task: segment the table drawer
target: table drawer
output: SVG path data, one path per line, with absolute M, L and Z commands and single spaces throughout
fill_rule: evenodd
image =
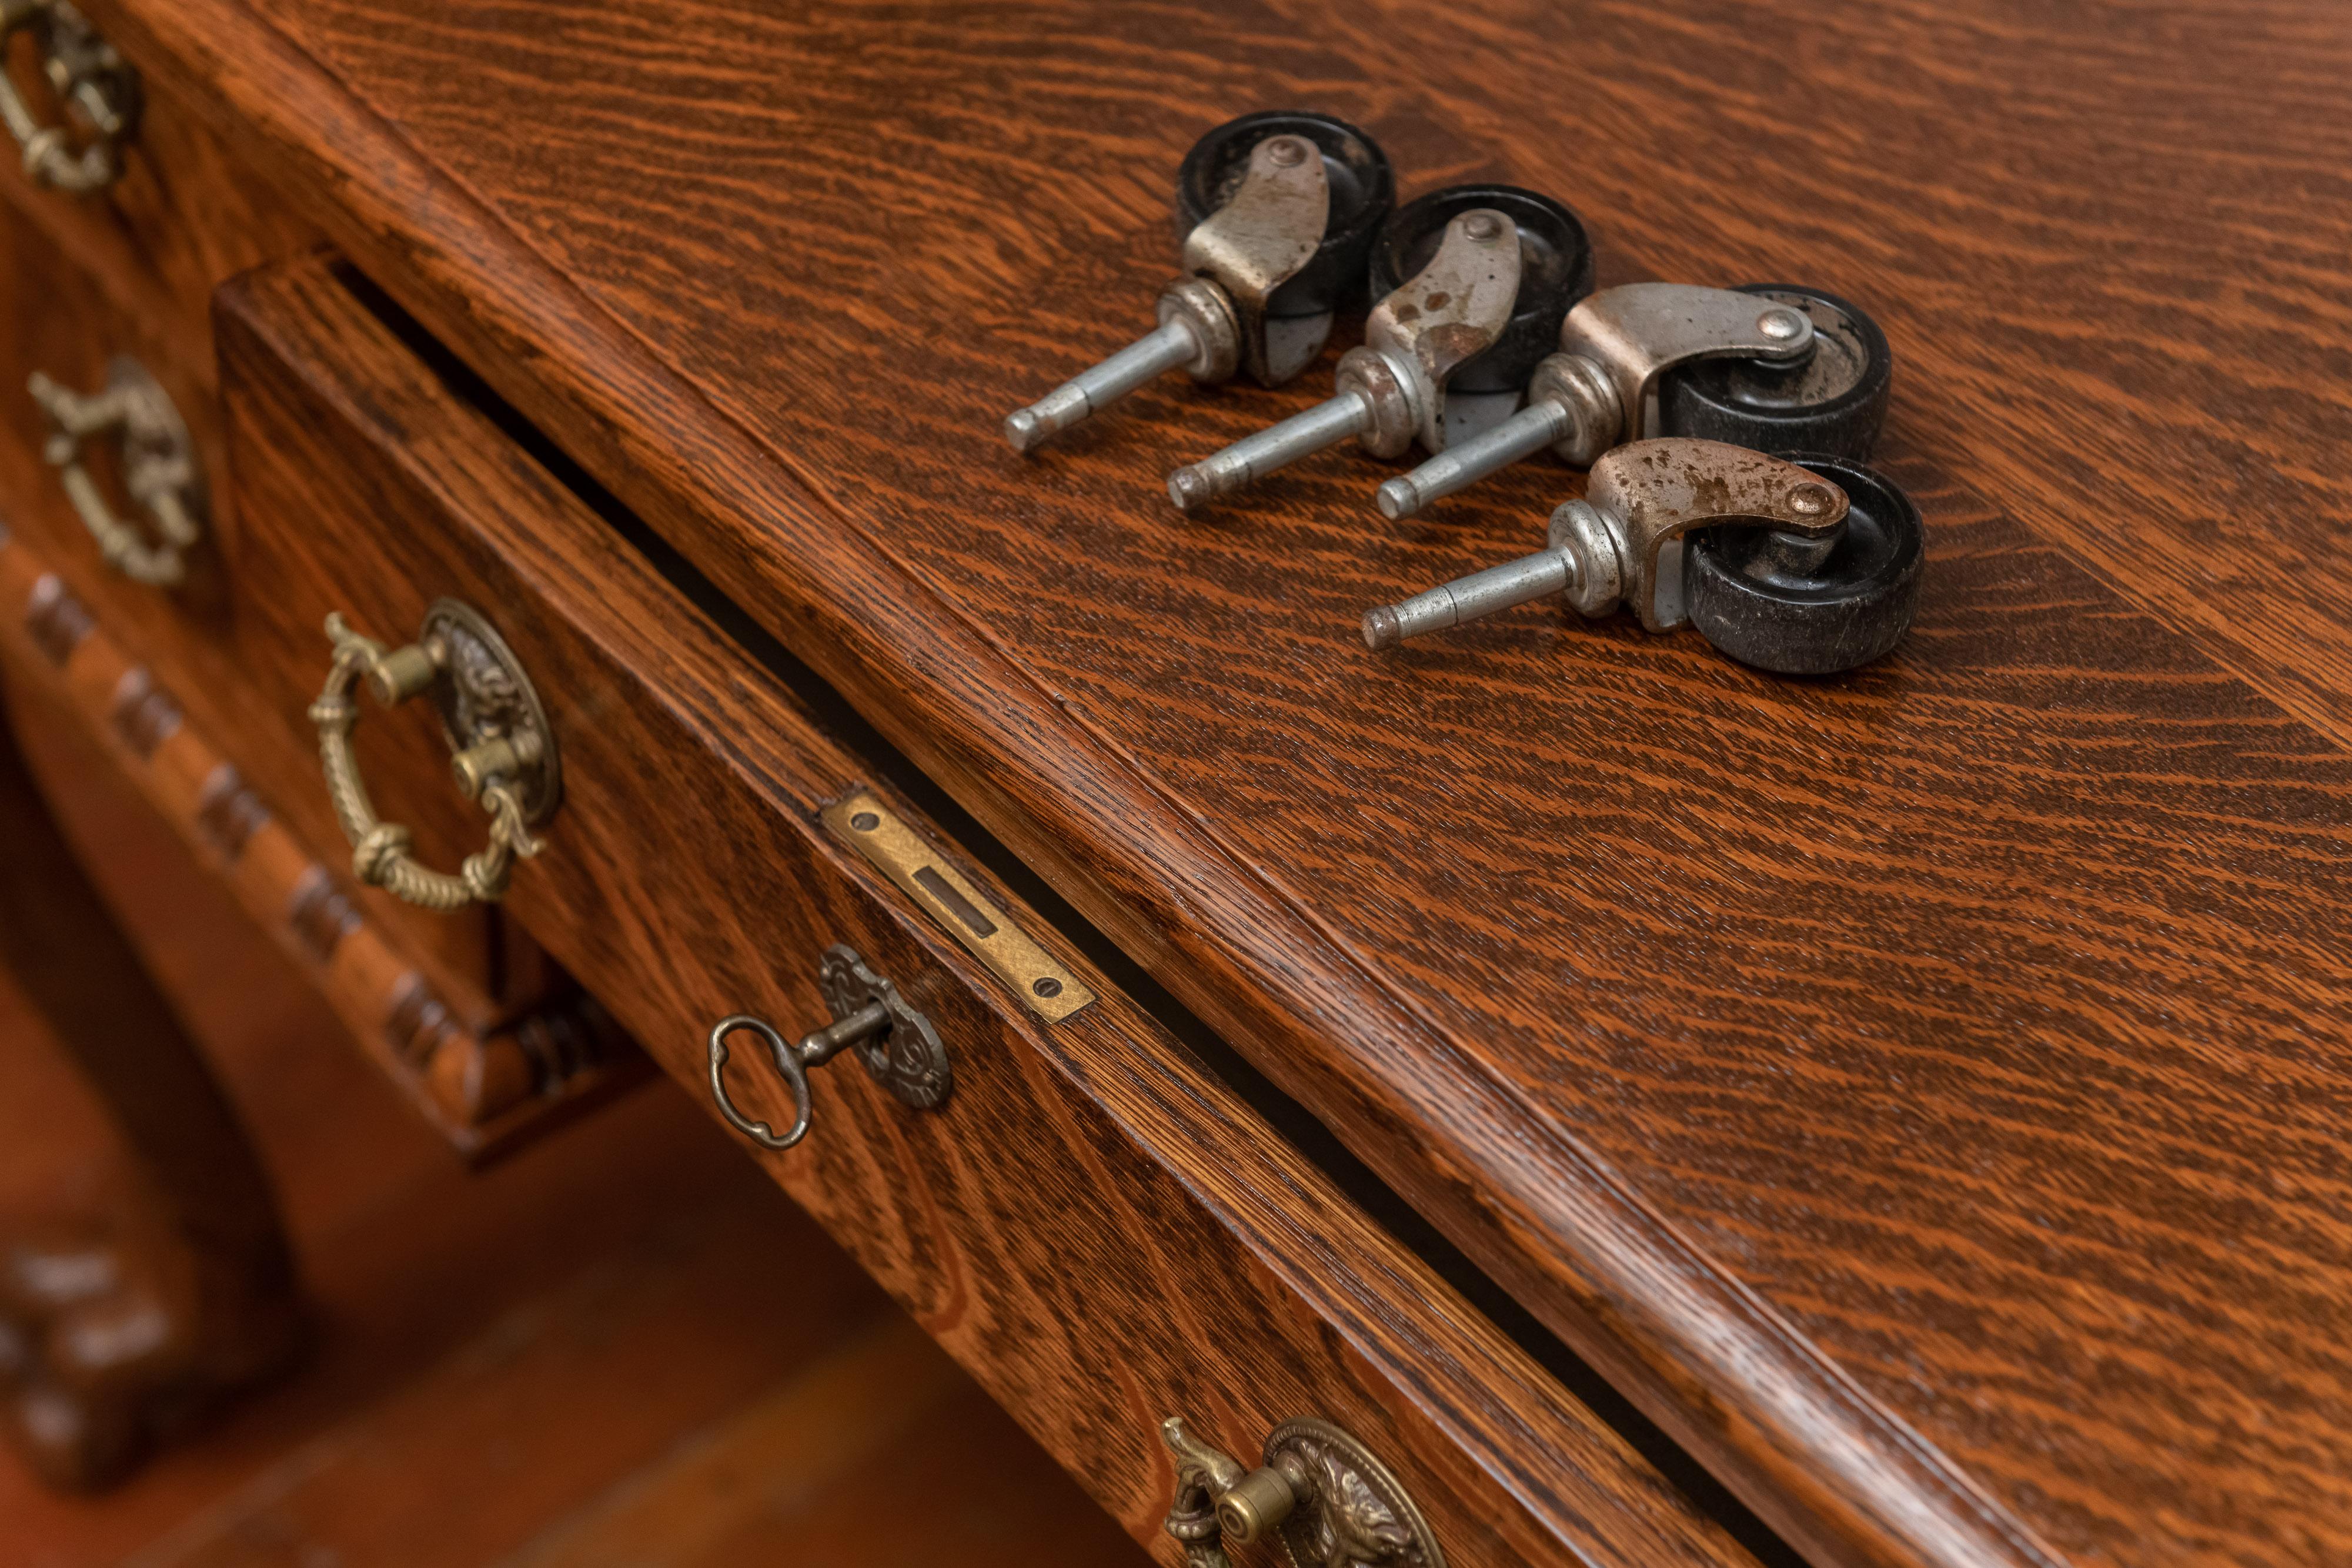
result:
M 711 1101 L 705 1036 L 721 1015 L 753 1012 L 793 1036 L 829 1019 L 817 982 L 821 955 L 845 944 L 928 1016 L 952 1061 L 953 1092 L 930 1110 L 907 1105 L 845 1060 L 814 1072 L 814 1126 L 800 1147 L 756 1156 L 1135 1533 L 1181 1561 L 1160 1527 L 1177 1484 L 1158 1426 L 1169 1415 L 1249 1463 L 1277 1422 L 1322 1416 L 1356 1434 L 1395 1471 L 1456 1563 L 1745 1562 L 1728 1536 L 1421 1261 L 1389 1238 L 1152 1020 L 825 733 L 795 690 L 730 641 L 630 544 L 625 517 L 597 517 L 404 343 L 359 281 L 316 264 L 255 274 L 223 295 L 219 331 L 247 575 L 267 612 L 239 622 L 239 653 L 290 735 L 307 734 L 331 649 L 320 628 L 331 612 L 388 643 L 414 634 L 437 600 L 462 600 L 495 626 L 542 701 L 561 764 L 562 798 L 538 856 L 515 870 L 507 905 L 701 1100 Z M 825 808 L 857 789 L 930 847 L 934 868 L 986 924 L 1027 931 L 1093 1003 L 1053 1020 L 825 823 Z M 483 814 L 457 792 L 439 727 L 416 706 L 367 711 L 353 738 L 375 807 L 413 829 L 417 857 L 446 870 L 483 834 Z M 786 1098 L 746 1050 L 730 1077 L 748 1112 L 783 1125 Z
M 643 1077 L 645 1061 L 593 997 L 570 987 L 484 1030 L 467 1028 L 413 954 L 355 907 L 347 879 L 289 832 L 272 802 L 152 667 L 132 657 L 120 633 L 74 594 L 37 546 L 11 531 L 0 507 L 0 671 L 10 692 L 37 688 L 81 724 L 197 858 L 320 991 L 359 1044 L 460 1155 L 478 1164 L 511 1151 Z
M 30 214 L 58 205 L 89 224 L 100 221 L 83 210 L 106 195 L 79 200 L 45 192 L 27 194 L 23 207 L 0 204 L 0 492 L 7 496 L 13 524 L 36 544 L 68 585 L 227 747 L 261 762 L 283 733 L 254 702 L 236 652 L 235 622 L 248 611 L 249 591 L 234 567 L 239 548 L 220 423 L 210 328 L 192 329 L 155 301 L 193 290 L 195 319 L 205 319 L 208 267 L 191 264 L 126 298 Z M 50 418 L 24 389 L 37 371 L 74 394 L 95 393 L 126 359 L 148 372 L 190 436 L 195 483 L 186 493 L 201 537 L 184 555 L 184 578 L 168 587 L 134 580 L 109 562 L 43 451 L 54 434 Z M 490 913 L 429 922 L 375 894 L 361 896 L 370 918 L 414 951 L 470 1030 L 490 1029 L 552 994 L 555 982 L 533 947 Z M 82 441 L 80 461 L 108 509 L 152 542 L 156 524 L 128 495 L 117 436 L 100 432 Z M 141 229 L 121 235 L 125 246 L 158 239 Z M 296 767 L 310 748 L 298 745 L 279 758 Z M 341 843 L 333 833 L 312 841 L 322 851 Z M 135 159 L 125 182 L 136 190 Z

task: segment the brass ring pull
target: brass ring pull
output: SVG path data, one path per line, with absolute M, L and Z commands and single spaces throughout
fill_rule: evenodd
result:
M 766 1021 L 744 1013 L 723 1019 L 712 1029 L 708 1041 L 710 1086 L 718 1109 L 731 1127 L 772 1152 L 791 1149 L 805 1137 L 813 1124 L 814 1107 L 809 1071 L 852 1046 L 875 1079 L 914 1109 L 932 1109 L 945 1101 L 953 1084 L 947 1051 L 929 1019 L 907 1002 L 894 982 L 873 972 L 854 949 L 838 944 L 826 951 L 820 967 L 819 985 L 835 1020 L 791 1044 Z M 750 1119 L 734 1104 L 726 1089 L 723 1071 L 730 1058 L 729 1036 L 747 1030 L 759 1036 L 793 1098 L 793 1121 L 782 1135 L 767 1123 Z
M 352 873 L 362 883 L 384 888 L 404 902 L 442 912 L 500 898 L 509 884 L 515 860 L 538 854 L 543 845 L 529 831 L 551 816 L 560 799 L 561 779 L 554 738 L 537 695 L 502 639 L 475 610 L 445 599 L 431 607 L 416 643 L 394 651 L 353 632 L 338 613 L 326 621 L 335 656 L 323 690 L 310 708 L 333 808 L 353 851 Z M 384 707 L 428 695 L 440 713 L 460 786 L 491 818 L 489 847 L 467 858 L 456 875 L 429 870 L 412 857 L 410 830 L 378 818 L 364 786 L 351 737 L 360 717 L 355 692 L 362 682 Z
M 1267 1434 L 1261 1466 L 1255 1471 L 1191 1435 L 1181 1416 L 1162 1421 L 1160 1436 L 1176 1460 L 1175 1501 L 1163 1529 L 1185 1547 L 1187 1568 L 1231 1568 L 1224 1546 L 1278 1538 L 1295 1568 L 1349 1563 L 1362 1568 L 1444 1568 L 1445 1557 L 1425 1519 L 1394 1476 L 1360 1440 L 1330 1422 L 1307 1416 L 1283 1422 Z
M 21 147 L 24 171 L 36 183 L 73 194 L 89 194 L 109 186 L 121 173 L 121 148 L 134 129 L 142 100 L 136 74 L 67 0 L 0 0 L 0 57 L 18 32 L 31 34 L 45 74 L 57 98 L 87 131 L 87 139 L 78 152 L 66 126 L 42 124 L 5 70 L 0 70 L 0 119 Z
M 30 379 L 27 389 L 52 425 L 44 457 L 58 470 L 68 497 L 110 567 L 140 583 L 168 589 L 185 580 L 185 555 L 201 538 L 202 486 L 193 441 L 172 400 L 142 364 L 126 356 L 111 361 L 105 388 L 92 395 L 79 395 L 37 371 Z M 114 439 L 121 483 L 152 524 L 153 538 L 117 516 L 82 459 L 86 442 L 103 436 Z

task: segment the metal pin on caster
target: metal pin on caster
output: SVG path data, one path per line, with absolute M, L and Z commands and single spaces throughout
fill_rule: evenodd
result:
M 1866 460 L 1885 417 L 1892 375 L 1892 356 L 1884 333 L 1859 308 L 1832 295 L 1792 285 L 1752 285 L 1735 289 L 1649 282 L 1602 290 L 1578 303 L 1562 322 L 1559 350 L 1534 366 L 1524 410 L 1475 438 L 1453 446 L 1379 488 L 1377 506 L 1391 520 L 1411 517 L 1433 502 L 1549 446 L 1571 466 L 1588 467 L 1613 445 L 1655 436 L 1718 440 L 1763 451 L 1800 450 Z
M 1171 369 L 1181 368 L 1203 384 L 1225 382 L 1243 370 L 1266 386 L 1279 385 L 1302 372 L 1324 349 L 1337 309 L 1361 298 L 1366 253 L 1393 204 L 1393 175 L 1386 156 L 1368 134 L 1330 116 L 1301 111 L 1268 111 L 1243 117 L 1212 131 L 1194 146 L 1179 170 L 1177 212 L 1183 272 L 1159 297 L 1156 329 L 1003 421 L 1006 440 L 1024 454 Z
M 1588 620 L 1631 606 L 1654 633 L 1693 625 L 1717 649 L 1751 666 L 1779 674 L 1830 674 L 1860 666 L 1891 651 L 1912 624 L 1924 555 L 1924 532 L 1917 508 L 1893 482 L 1852 459 L 1803 454 L 1786 460 L 1714 441 L 1665 437 L 1618 446 L 1592 465 L 1585 498 L 1564 503 L 1550 517 L 1546 549 L 1366 613 L 1361 631 L 1373 650 L 1559 593 Z
M 1399 456 L 1418 440 L 1426 451 L 1440 452 L 1463 432 L 1448 397 L 1456 388 L 1482 400 L 1494 415 L 1505 414 L 1537 358 L 1549 346 L 1569 307 L 1591 288 L 1592 257 L 1583 225 L 1569 209 L 1549 198 L 1507 185 L 1450 187 L 1410 204 L 1389 221 L 1374 251 L 1373 281 L 1383 296 L 1367 321 L 1366 342 L 1340 359 L 1331 400 L 1170 475 L 1169 492 L 1177 507 L 1189 511 L 1351 436 L 1376 456 Z

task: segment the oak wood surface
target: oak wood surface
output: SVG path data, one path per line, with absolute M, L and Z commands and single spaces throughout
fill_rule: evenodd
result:
M 353 1037 L 452 1146 L 471 1161 L 489 1160 L 545 1134 L 644 1078 L 646 1061 L 599 1005 L 569 984 L 530 1010 L 504 1017 L 496 1027 L 469 1028 L 403 943 L 362 914 L 355 883 L 310 852 L 213 737 L 187 717 L 174 692 L 124 653 L 114 627 L 99 622 L 26 540 L 0 533 L 0 666 L 50 693 L 100 744 L 245 909 L 328 998 Z M 285 782 L 307 796 L 320 788 L 300 774 Z
M 239 1405 L 100 1500 L 44 1490 L 15 1463 L 0 1463 L 0 1561 L 27 1568 L 167 1568 L 200 1562 L 426 1568 L 575 1563 L 602 1543 L 635 1568 L 729 1531 L 730 1563 L 886 1568 L 916 1561 L 941 1531 L 966 1536 L 958 1563 L 1143 1562 L 1141 1553 L 782 1193 L 711 1134 L 707 1119 L 667 1083 L 487 1173 L 464 1169 L 341 1039 L 337 1020 L 70 716 L 19 684 L 10 713 L 69 840 L 210 1057 L 287 1197 L 285 1218 L 327 1329 L 303 1374 Z M 102 1120 L 18 992 L 0 977 L 0 1211 L 74 1223 L 102 1208 L 113 1160 Z M 845 1507 L 865 1516 L 856 1534 L 823 1529 Z M 866 1500 L 895 1486 L 901 1505 L 876 1511 Z
M 1156 973 L 1818 1554 L 1906 1562 L 2324 1559 L 2346 1550 L 2345 869 L 2340 475 L 2328 455 L 2344 423 L 2340 120 L 2341 12 L 2292 7 L 1618 8 L 1340 16 L 1297 8 L 535 8 L 115 0 L 90 7 L 150 64 L 200 83 L 210 112 L 370 269 Z M 1475 172 L 1559 189 L 1602 231 L 1603 278 L 1798 277 L 1864 298 L 1891 329 L 1903 366 L 1886 455 L 1928 510 L 1932 571 L 1918 631 L 1891 663 L 1843 683 L 1769 684 L 1678 641 L 1524 615 L 1381 664 L 1350 641 L 1363 604 L 1522 545 L 1570 481 L 1538 466 L 1412 531 L 1370 518 L 1368 467 L 1338 458 L 1200 524 L 1164 512 L 1156 475 L 1310 395 L 1159 390 L 1038 465 L 1001 450 L 994 417 L 1131 332 L 1168 258 L 1163 183 L 1191 136 L 1230 111 L 1304 98 L 1370 125 L 1420 187 Z
M 93 7 L 209 87 L 213 110 L 376 273 L 1152 967 L 1814 1548 L 1912 1560 L 2326 1555 L 2344 1511 L 2340 1061 L 2343 812 L 2331 431 L 2341 427 L 2340 236 L 2328 230 L 2338 16 L 2296 8 L 1705 9 L 1387 16 L 1372 27 L 1276 9 L 763 14 L 713 7 L 536 7 L 523 14 L 214 4 Z M 1422 181 L 1488 169 L 1560 189 L 1604 229 L 1604 277 L 1798 275 L 1871 301 L 1904 358 L 1888 454 L 1928 504 L 1936 560 L 1921 630 L 1890 666 L 1835 686 L 1766 686 L 1681 643 L 1523 618 L 1381 666 L 1347 643 L 1361 604 L 1526 539 L 1565 479 L 1534 469 L 1416 535 L 1381 530 L 1361 508 L 1371 474 L 1335 462 L 1207 525 L 1160 514 L 1151 476 L 1302 395 L 1156 395 L 1034 469 L 996 449 L 994 413 L 1123 338 L 1168 256 L 1160 182 L 1192 134 L 1234 109 L 1302 96 L 1365 120 Z M 1401 758 L 1387 745 L 1421 721 L 1444 739 Z
M 597 990 L 660 1063 L 708 1100 L 704 1035 L 719 1017 L 750 1010 L 793 1037 L 828 1019 L 814 981 L 824 948 L 845 941 L 933 1019 L 953 1054 L 958 1084 L 941 1110 L 911 1112 L 844 1061 L 815 1075 L 816 1127 L 802 1147 L 761 1160 L 1128 1528 L 1171 1563 L 1181 1553 L 1160 1531 L 1174 1483 L 1157 1423 L 1181 1413 L 1218 1441 L 1252 1450 L 1276 1421 L 1316 1412 L 1355 1430 L 1404 1478 L 1449 1546 L 1470 1562 L 1738 1564 L 1748 1555 L 1618 1436 L 1360 1212 L 1110 985 L 1064 952 L 1099 999 L 1051 1030 L 814 819 L 863 775 L 787 687 L 754 665 L 584 506 L 431 372 L 327 265 L 309 262 L 249 275 L 223 294 L 219 330 L 247 573 L 268 612 L 242 621 L 237 650 L 255 691 L 299 727 L 327 648 L 318 625 L 333 607 L 363 629 L 411 625 L 444 594 L 488 615 L 549 704 L 566 783 L 544 855 L 518 871 L 509 906 L 567 967 Z M 477 810 L 447 787 L 446 748 L 431 724 L 363 723 L 358 738 L 372 791 L 415 806 L 422 842 L 479 831 Z M 729 1081 L 747 1113 L 782 1126 L 790 1107 L 747 1048 Z M 352 526 L 308 526 L 331 498 Z M 1034 913 L 1006 898 L 1014 917 L 1049 939 Z

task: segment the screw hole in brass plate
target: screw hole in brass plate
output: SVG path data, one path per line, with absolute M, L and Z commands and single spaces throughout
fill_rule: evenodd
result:
M 926 910 L 939 925 L 998 976 L 1032 1012 L 1049 1022 L 1058 1022 L 1094 1002 L 1093 991 L 1015 925 L 1013 920 L 869 790 L 860 788 L 824 808 L 821 818 L 837 840 L 851 846 Z

